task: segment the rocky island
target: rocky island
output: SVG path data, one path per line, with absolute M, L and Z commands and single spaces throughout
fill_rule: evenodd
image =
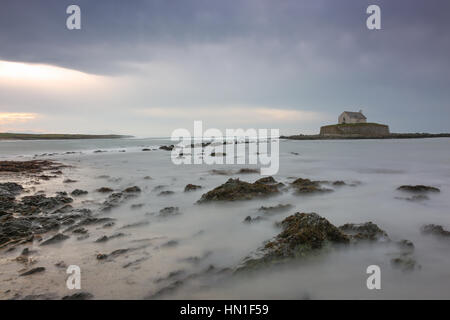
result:
M 405 139 L 428 138 L 450 137 L 450 133 L 441 133 L 437 134 L 427 133 L 390 133 L 389 127 L 388 125 L 371 122 L 372 123 L 366 122 L 367 118 L 362 113 L 362 111 L 356 112 L 345 111 L 338 117 L 338 124 L 327 125 L 320 127 L 320 134 L 314 135 L 306 135 L 302 134 L 290 136 L 280 136 L 281 139 L 302 140 L 320 140 L 343 139 Z

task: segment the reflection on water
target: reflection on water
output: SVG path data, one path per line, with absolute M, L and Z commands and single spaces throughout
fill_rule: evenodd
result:
M 145 139 L 67 141 L 34 141 L 0 142 L 0 158 L 27 159 L 19 156 L 58 152 L 50 158 L 75 166 L 64 170 L 64 176 L 35 186 L 22 181 L 31 193 L 44 190 L 49 196 L 60 190 L 70 192 L 76 188 L 89 191 L 88 195 L 76 198 L 74 206 L 90 208 L 97 212 L 106 195 L 93 191 L 103 186 L 119 190 L 137 184 L 143 193 L 101 216 L 116 218 L 116 224 L 108 230 L 97 226 L 89 227 L 89 238 L 80 240 L 74 236 L 58 245 L 44 247 L 34 244 L 36 266 L 46 266 L 46 272 L 32 277 L 16 277 L 22 266 L 13 260 L 20 251 L 1 252 L 0 297 L 9 299 L 17 291 L 23 295 L 52 293 L 58 296 L 70 294 L 65 285 L 65 269 L 54 265 L 63 260 L 65 265 L 75 264 L 81 267 L 83 289 L 98 298 L 147 298 L 178 280 L 183 280 L 172 290 L 168 290 L 160 298 L 282 298 L 286 299 L 319 298 L 450 298 L 450 242 L 421 234 L 420 226 L 426 223 L 440 224 L 450 230 L 450 139 L 423 140 L 285 141 L 280 142 L 280 171 L 274 178 L 286 184 L 295 176 L 319 180 L 343 180 L 355 186 L 333 187 L 334 192 L 311 196 L 296 196 L 289 191 L 275 197 L 234 203 L 199 205 L 195 203 L 203 193 L 225 182 L 231 176 L 211 174 L 212 169 L 236 171 L 243 165 L 210 166 L 204 165 L 174 166 L 170 160 L 170 152 L 158 150 L 142 153 L 141 148 L 171 143 L 167 140 Z M 390 261 L 396 249 L 389 245 L 372 245 L 331 250 L 310 258 L 243 277 L 235 277 L 226 272 L 209 272 L 211 264 L 217 271 L 236 266 L 241 260 L 279 232 L 274 223 L 298 211 L 318 213 L 336 225 L 372 221 L 385 230 L 393 240 L 409 239 L 415 244 L 415 258 L 422 268 L 406 274 L 392 267 Z M 442 192 L 430 195 L 430 200 L 415 202 L 395 199 L 403 195 L 395 189 L 402 184 L 424 184 L 439 187 Z M 366 287 L 366 267 L 372 264 L 380 265 L 382 273 L 382 290 L 369 291 Z M 256 217 L 260 206 L 272 206 L 291 203 L 292 208 L 266 217 L 254 223 L 242 223 L 247 216 Z M 110 253 L 118 249 L 132 249 L 112 259 L 97 260 L 97 254 Z M 160 209 L 178 206 L 178 214 L 160 217 Z M 98 244 L 94 241 L 104 235 L 109 236 L 119 232 L 125 235 Z M 251 182 L 261 177 L 257 174 L 232 175 Z M 190 183 L 203 186 L 200 190 L 184 193 L 184 187 Z M 173 195 L 159 196 L 160 191 L 173 191 Z M 71 184 L 61 182 L 67 178 L 79 181 Z M 61 154 L 68 151 L 83 151 L 75 154 Z M 99 149 L 110 152 L 92 153 Z M 121 227 L 136 223 L 135 227 Z

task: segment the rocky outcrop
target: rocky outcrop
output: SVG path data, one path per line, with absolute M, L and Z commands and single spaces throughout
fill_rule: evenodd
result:
M 83 190 L 79 189 L 76 189 L 72 191 L 71 194 L 73 196 L 80 196 L 88 194 L 88 191 Z
M 388 236 L 386 232 L 381 229 L 375 224 L 371 222 L 368 222 L 360 224 L 355 224 L 351 223 L 345 224 L 339 227 L 340 230 L 345 233 L 353 240 L 359 241 L 360 240 L 378 241 L 381 240 L 388 240 Z
M 184 192 L 194 191 L 202 188 L 201 186 L 192 184 L 189 184 L 185 186 Z
M 415 193 L 419 193 L 436 192 L 440 192 L 440 189 L 435 187 L 423 185 L 403 185 L 399 187 L 398 186 L 397 190 Z
M 444 226 L 433 224 L 429 224 L 422 226 L 421 231 L 423 234 L 439 236 L 440 237 L 450 237 L 450 231 L 445 230 L 443 227 Z
M 277 204 L 279 205 L 268 207 L 262 206 L 257 210 L 259 211 L 266 215 L 269 215 L 284 212 L 290 210 L 294 206 L 290 204 Z
M 198 203 L 204 203 L 214 201 L 225 201 L 248 200 L 259 197 L 264 197 L 277 194 L 279 193 L 278 187 L 276 185 L 272 185 L 258 182 L 252 183 L 230 178 L 227 182 L 216 188 L 202 195 L 202 196 Z
M 381 229 L 375 224 L 371 222 L 360 224 L 349 223 L 337 228 L 327 220 L 315 213 L 299 213 L 299 212 L 286 218 L 278 224 L 282 230 L 279 234 L 269 241 L 249 256 L 245 258 L 239 266 L 234 270 L 237 272 L 244 271 L 248 271 L 277 264 L 283 263 L 297 259 L 302 259 L 322 252 L 322 249 L 331 249 L 337 245 L 359 244 L 363 241 L 382 242 L 391 243 L 386 232 Z M 418 267 L 412 254 L 414 247 L 411 242 L 407 240 L 403 240 L 398 243 L 398 248 L 401 249 L 397 256 L 393 258 L 392 264 L 404 270 L 411 270 L 411 265 L 413 268 Z M 252 222 L 251 218 L 246 222 Z
M 256 267 L 260 267 L 278 263 L 295 258 L 303 257 L 330 244 L 345 244 L 350 242 L 349 237 L 327 220 L 315 213 L 296 213 L 283 220 L 280 224 L 282 231 L 273 239 L 265 244 L 263 248 L 259 249 L 253 257 L 246 258 L 243 263 L 237 270 L 251 269 Z
M 290 184 L 292 188 L 294 188 L 296 194 L 303 194 L 320 193 L 333 191 L 334 190 L 323 188 L 320 185 L 321 181 L 313 181 L 309 179 L 302 178 L 298 178 Z
M 51 171 L 49 170 L 57 171 L 62 168 L 68 167 L 56 162 L 47 160 L 33 160 L 29 161 L 0 161 L 0 172 L 4 172 L 27 173 L 41 173 L 45 171 Z

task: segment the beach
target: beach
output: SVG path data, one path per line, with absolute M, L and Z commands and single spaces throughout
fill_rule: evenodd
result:
M 450 230 L 450 138 L 365 140 L 280 141 L 280 171 L 270 180 L 261 180 L 258 165 L 173 165 L 169 152 L 160 148 L 174 143 L 166 138 L 143 139 L 24 141 L 0 141 L 0 162 L 11 161 L 15 163 L 35 161 L 32 168 L 0 172 L 0 187 L 3 191 L 1 226 L 20 221 L 23 234 L 14 234 L 0 245 L 0 299 L 60 299 L 82 292 L 81 298 L 106 299 L 362 299 L 450 299 L 450 238 L 443 233 L 429 232 L 423 227 L 432 224 Z M 300 223 L 301 232 L 323 217 L 319 225 L 332 231 L 323 236 L 324 229 L 310 230 L 318 233 L 320 241 L 309 244 L 299 257 L 288 250 L 296 234 L 290 234 L 291 222 Z M 382 275 L 381 290 L 367 290 L 367 269 L 369 265 L 379 265 Z M 81 274 L 81 290 L 71 290 L 66 286 L 67 268 L 72 265 L 80 266 Z M 418 190 L 398 187 L 424 185 L 430 189 Z M 241 193 L 227 193 L 239 187 Z M 270 251 L 275 247 L 283 253 Z

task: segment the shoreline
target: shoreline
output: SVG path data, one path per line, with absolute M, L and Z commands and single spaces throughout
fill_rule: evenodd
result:
M 130 135 L 117 135 L 113 134 L 101 135 L 77 134 L 35 134 L 13 133 L 0 133 L 0 141 L 5 140 L 75 140 L 104 139 L 114 139 L 129 138 L 134 137 Z
M 436 138 L 450 138 L 450 133 L 441 133 L 437 134 L 425 133 L 391 133 L 393 134 L 378 136 L 350 135 L 319 135 L 321 134 L 313 135 L 304 135 L 280 136 L 280 139 L 297 140 L 349 140 L 372 139 L 413 139 Z

